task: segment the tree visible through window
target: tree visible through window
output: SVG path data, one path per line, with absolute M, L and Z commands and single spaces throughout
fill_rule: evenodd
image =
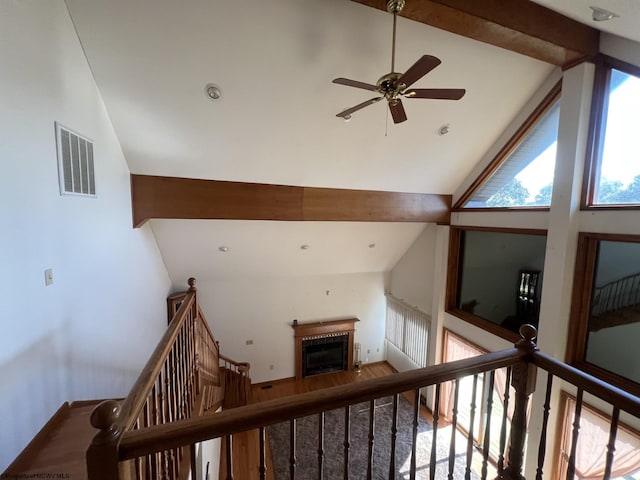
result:
M 457 206 L 466 208 L 535 207 L 550 206 L 555 164 L 558 129 L 560 85 L 557 85 L 498 155 L 481 176 L 481 183 L 471 188 L 461 199 Z
M 602 115 L 598 124 L 600 144 L 595 150 L 600 155 L 596 159 L 596 181 L 594 182 L 593 203 L 597 205 L 628 204 L 640 204 L 640 136 L 638 136 L 638 122 L 640 122 L 640 77 L 609 67 L 605 94 L 603 98 Z

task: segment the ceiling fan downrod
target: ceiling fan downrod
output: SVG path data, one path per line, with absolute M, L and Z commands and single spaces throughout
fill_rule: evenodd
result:
M 405 4 L 405 0 L 389 0 L 387 3 L 387 11 L 393 15 L 393 23 L 392 46 L 391 69 L 392 74 L 395 70 L 395 61 L 396 39 L 396 34 L 397 14 L 403 9 Z

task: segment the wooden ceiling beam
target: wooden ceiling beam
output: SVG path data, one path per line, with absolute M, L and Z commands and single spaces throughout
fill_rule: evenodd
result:
M 599 50 L 599 31 L 528 0 L 407 0 L 401 15 L 412 20 L 525 55 L 562 67 L 566 67 L 597 54 Z M 386 11 L 386 0 L 351 0 L 356 2 Z
M 452 196 L 445 195 L 320 188 L 194 179 L 139 175 L 131 175 L 133 223 L 136 228 L 153 218 L 178 219 L 222 219 L 247 220 L 406 222 L 449 224 Z

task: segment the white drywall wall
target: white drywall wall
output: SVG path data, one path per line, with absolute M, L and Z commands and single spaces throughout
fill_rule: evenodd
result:
M 0 198 L 0 266 L 0 279 L 2 332 L 0 340 L 0 471 L 4 470 L 64 401 L 125 396 L 166 326 L 164 299 L 171 285 L 150 228 L 132 230 L 128 167 L 62 0 L 0 2 L 0 27 L 4 40 L 0 45 L 0 87 L 2 94 L 0 105 L 0 156 L 2 163 Z M 94 140 L 97 199 L 59 195 L 54 120 Z M 45 287 L 44 269 L 53 268 L 54 284 Z
M 318 276 L 270 278 L 248 278 L 240 280 L 198 282 L 199 301 L 215 336 L 220 343 L 222 353 L 238 361 L 250 361 L 252 382 L 256 383 L 295 376 L 294 361 L 294 332 L 291 326 L 295 318 L 301 323 L 341 318 L 356 317 L 361 320 L 355 324 L 355 341 L 361 343 L 361 358 L 364 363 L 384 360 L 384 327 L 386 308 L 384 293 L 384 273 L 357 273 L 353 274 Z M 246 340 L 253 340 L 253 345 L 246 345 Z
M 390 279 L 390 291 L 396 297 L 413 306 L 431 315 L 433 292 L 433 275 L 436 245 L 436 232 L 437 226 L 433 224 L 428 224 L 419 236 L 391 270 Z

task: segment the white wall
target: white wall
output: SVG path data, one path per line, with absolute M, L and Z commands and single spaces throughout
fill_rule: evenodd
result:
M 164 299 L 169 289 L 169 279 L 150 229 L 132 230 L 128 167 L 62 0 L 0 2 L 0 30 L 4 33 L 0 51 L 2 101 L 0 105 L 0 157 L 2 164 L 0 199 L 0 218 L 3 228 L 0 237 L 0 278 L 2 334 L 0 340 L 0 469 L 2 472 L 64 401 L 125 396 L 166 325 Z M 94 140 L 98 198 L 59 196 L 54 120 Z M 53 268 L 54 285 L 44 287 L 44 268 Z
M 386 309 L 383 273 L 357 273 L 353 274 L 276 278 L 252 278 L 224 281 L 198 281 L 199 301 L 215 336 L 220 343 L 222 353 L 238 361 L 250 361 L 252 382 L 256 383 L 295 376 L 294 359 L 294 332 L 291 326 L 294 319 L 305 322 L 352 317 L 361 319 L 356 324 L 355 341 L 361 343 L 361 358 L 364 363 L 380 361 L 384 358 L 384 330 Z M 253 340 L 253 345 L 245 345 L 246 340 Z
M 436 232 L 437 226 L 433 224 L 428 224 L 420 235 L 409 248 L 392 269 L 390 275 L 390 290 L 393 295 L 427 313 L 431 312 L 433 301 L 433 275 L 436 245 Z

